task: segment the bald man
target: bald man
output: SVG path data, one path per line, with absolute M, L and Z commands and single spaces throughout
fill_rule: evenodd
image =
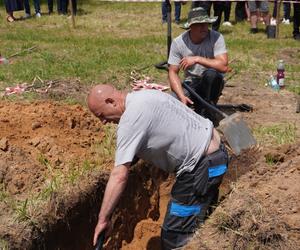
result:
M 219 186 L 227 169 L 228 155 L 220 139 L 218 132 L 214 129 L 211 121 L 202 117 L 172 96 L 156 90 L 144 90 L 129 93 L 117 90 L 109 85 L 97 85 L 90 92 L 88 96 L 88 104 L 90 111 L 104 123 L 111 122 L 119 124 L 117 134 L 117 145 L 115 159 L 115 165 L 108 181 L 94 234 L 94 246 L 100 233 L 104 230 L 110 230 L 110 217 L 119 200 L 122 193 L 126 187 L 129 169 L 135 156 L 144 160 L 163 170 L 176 175 L 176 180 L 171 192 L 171 196 L 162 228 L 161 237 L 162 249 L 172 249 L 180 247 L 186 244 L 189 238 L 205 219 L 211 207 L 216 204 L 218 198 Z

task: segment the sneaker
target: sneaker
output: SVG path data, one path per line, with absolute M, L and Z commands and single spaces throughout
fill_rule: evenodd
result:
M 31 14 L 27 13 L 25 13 L 25 19 L 27 19 L 31 17 Z
M 34 15 L 38 18 L 41 18 L 41 14 L 39 12 Z
M 225 23 L 224 21 L 222 25 L 225 26 L 232 27 L 233 26 L 231 22 L 227 21 Z
M 271 18 L 270 23 L 270 25 L 272 25 L 276 26 L 277 22 L 275 18 Z
M 290 20 L 288 19 L 283 19 L 282 22 L 283 24 L 288 25 L 290 24 Z
M 254 34 L 258 33 L 258 28 L 251 28 L 250 31 L 250 33 Z
M 295 33 L 294 38 L 295 40 L 300 41 L 300 33 L 296 34 Z
M 180 24 L 180 20 L 175 20 L 175 22 L 178 26 Z
M 166 24 L 167 22 L 167 20 L 163 19 L 162 22 L 162 24 Z

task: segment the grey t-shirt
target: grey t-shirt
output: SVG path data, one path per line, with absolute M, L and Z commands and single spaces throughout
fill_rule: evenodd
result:
M 118 125 L 117 138 L 117 145 L 115 161 L 116 166 L 127 163 L 132 161 L 135 155 L 156 166 L 168 172 L 175 172 L 177 176 L 186 171 L 191 172 L 203 154 L 207 149 L 211 140 L 213 125 L 211 121 L 202 117 L 170 95 L 156 90 L 141 90 L 141 91 L 129 93 L 126 98 L 126 107 Z
M 179 65 L 182 58 L 189 56 L 199 56 L 212 59 L 216 57 L 215 56 L 223 54 L 227 52 L 224 39 L 222 35 L 218 32 L 213 30 L 209 30 L 209 32 L 205 39 L 199 44 L 195 44 L 191 41 L 188 30 L 173 40 L 171 45 L 169 57 L 168 64 L 173 65 Z M 199 64 L 195 64 L 187 69 L 185 72 L 185 77 L 201 76 L 201 75 L 206 68 Z

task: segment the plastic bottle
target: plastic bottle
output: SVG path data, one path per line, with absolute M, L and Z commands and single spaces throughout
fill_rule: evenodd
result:
M 9 63 L 8 59 L 5 58 L 0 55 L 0 64 L 8 64 Z
M 270 77 L 269 84 L 272 88 L 273 90 L 278 91 L 279 91 L 280 87 L 276 80 L 275 79 L 275 78 L 272 74 Z
M 285 71 L 284 66 L 284 62 L 283 60 L 279 60 L 277 67 L 277 82 L 280 88 L 283 88 L 284 86 L 284 80 L 285 76 L 284 71 Z

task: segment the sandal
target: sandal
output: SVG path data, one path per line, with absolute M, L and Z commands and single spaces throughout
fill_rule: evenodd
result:
M 16 20 L 11 16 L 7 16 L 7 22 L 14 22 Z

